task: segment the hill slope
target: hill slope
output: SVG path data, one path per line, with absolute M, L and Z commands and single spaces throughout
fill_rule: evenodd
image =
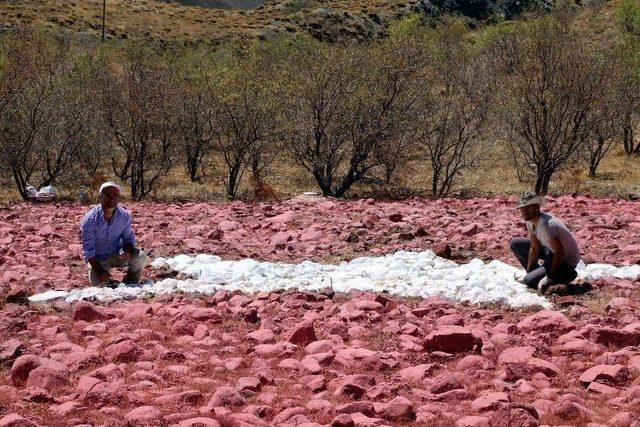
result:
M 265 0 L 163 0 L 170 3 L 177 3 L 186 6 L 195 6 L 204 8 L 219 9 L 251 9 L 263 4 Z
M 121 38 L 140 37 L 161 40 L 177 39 L 210 43 L 214 43 L 231 38 L 255 39 L 271 37 L 279 33 L 310 33 L 321 40 L 333 40 L 340 37 L 371 38 L 383 32 L 391 21 L 421 8 L 421 0 L 174 0 L 108 0 L 107 5 L 107 33 L 110 37 Z M 102 0 L 73 1 L 69 0 L 25 0 L 18 2 L 0 1 L 0 26 L 11 27 L 26 25 L 41 25 L 60 26 L 82 34 L 88 37 L 99 34 L 101 28 Z M 258 5 L 250 10 L 234 10 L 228 7 L 243 8 Z M 216 5 L 229 6 L 225 9 L 210 8 Z M 186 3 L 204 7 L 185 6 Z

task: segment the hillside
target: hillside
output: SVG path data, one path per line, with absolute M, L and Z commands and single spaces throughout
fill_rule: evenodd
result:
M 259 0 L 189 0 L 171 1 L 149 0 L 107 0 L 107 36 L 114 38 L 141 37 L 160 40 L 178 39 L 193 42 L 215 43 L 230 38 L 256 39 L 272 37 L 279 33 L 309 33 L 322 40 L 333 40 L 340 37 L 354 37 L 358 39 L 373 37 L 382 32 L 393 19 L 420 10 L 420 0 L 272 0 L 248 10 L 232 10 L 231 8 L 244 9 L 263 2 Z M 79 33 L 86 38 L 97 37 L 101 28 L 102 2 L 98 0 L 75 1 L 31 0 L 16 2 L 2 0 L 0 4 L 0 27 L 31 25 L 60 26 Z M 185 6 L 190 4 L 209 7 Z M 222 9 L 215 9 L 216 4 Z
M 235 10 L 237 9 L 241 10 L 254 8 L 263 4 L 265 0 L 163 0 L 169 3 L 175 3 L 186 6 L 193 6 L 214 9 L 231 9 Z

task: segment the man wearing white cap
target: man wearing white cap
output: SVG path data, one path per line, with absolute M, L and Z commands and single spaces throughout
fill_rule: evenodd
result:
M 574 237 L 564 223 L 557 218 L 540 210 L 546 203 L 545 198 L 532 192 L 525 192 L 516 207 L 520 210 L 526 223 L 529 239 L 517 237 L 511 240 L 510 245 L 511 250 L 525 269 L 527 273 L 522 281 L 526 285 L 543 293 L 551 286 L 555 284 L 568 284 L 577 277 L 576 267 L 580 259 L 580 249 Z M 539 260 L 543 260 L 543 265 L 539 266 Z
M 123 188 L 113 182 L 109 181 L 102 184 L 99 190 L 100 204 L 86 213 L 81 222 L 81 235 L 84 256 L 89 265 L 89 278 L 93 286 L 110 286 L 118 283 L 111 280 L 110 269 L 116 267 L 128 267 L 127 272 L 123 280 L 124 283 L 138 283 L 143 269 L 148 263 L 148 258 L 144 252 L 135 248 L 135 238 L 131 226 L 132 222 L 130 212 L 117 205 Z

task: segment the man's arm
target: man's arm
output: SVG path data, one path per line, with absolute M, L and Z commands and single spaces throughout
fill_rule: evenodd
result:
M 549 242 L 552 249 L 554 253 L 552 264 L 550 270 L 547 274 L 548 277 L 551 281 L 555 277 L 561 266 L 565 258 L 565 252 L 563 247 L 560 241 L 557 237 L 550 237 Z
M 530 232 L 530 239 L 531 243 L 528 258 L 527 272 L 530 272 L 538 262 L 539 259 L 540 243 L 535 234 L 536 233 Z
M 135 237 L 132 228 L 132 221 L 130 215 L 127 214 L 125 222 L 125 225 L 121 234 L 122 242 L 122 247 L 124 252 L 130 254 L 133 252 L 135 245 Z

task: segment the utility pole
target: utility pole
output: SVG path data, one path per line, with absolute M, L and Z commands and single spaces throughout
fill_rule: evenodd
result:
M 103 0 L 102 20 L 102 36 L 101 41 L 104 42 L 105 40 L 105 29 L 106 9 L 106 0 Z

